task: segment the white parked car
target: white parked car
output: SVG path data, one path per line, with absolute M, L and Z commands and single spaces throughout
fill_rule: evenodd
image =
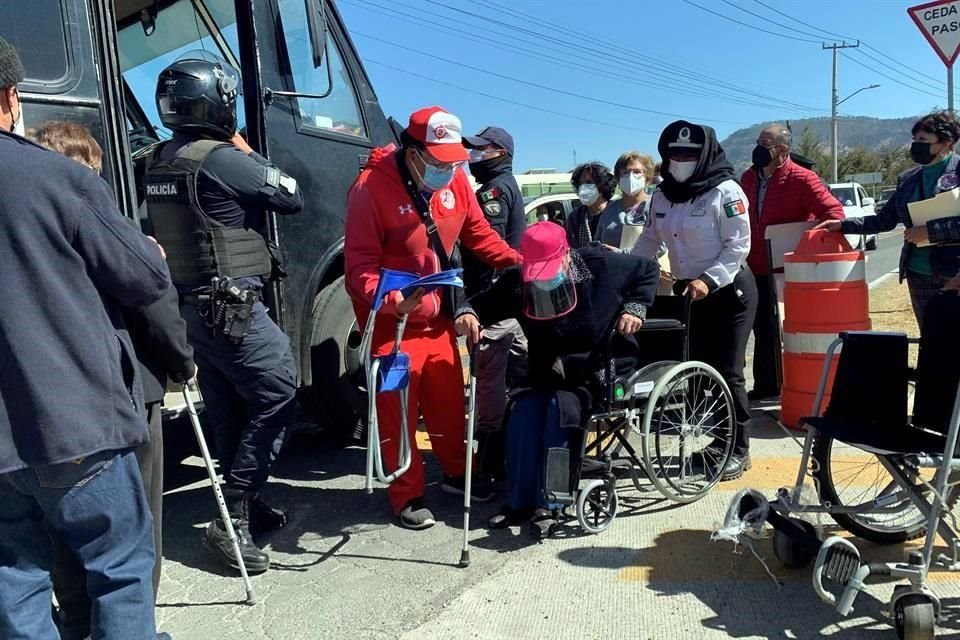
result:
M 841 202 L 846 217 L 863 217 L 876 215 L 874 198 L 869 197 L 861 185 L 857 183 L 838 183 L 828 185 L 829 191 Z M 866 236 L 846 235 L 848 241 L 852 247 L 873 250 L 877 248 L 877 234 L 871 234 Z
M 580 202 L 576 193 L 554 193 L 537 196 L 524 196 L 524 209 L 528 224 L 543 221 L 552 221 L 562 225 L 571 212 L 579 206 Z

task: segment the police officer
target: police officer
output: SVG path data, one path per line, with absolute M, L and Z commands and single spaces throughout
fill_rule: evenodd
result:
M 527 345 L 522 329 L 515 319 L 508 319 L 484 328 L 483 337 L 476 351 L 477 400 L 478 458 L 481 472 L 500 474 L 503 464 L 502 428 L 507 396 L 507 385 L 524 377 Z M 506 130 L 489 125 L 476 135 L 464 137 L 463 143 L 470 151 L 469 170 L 480 185 L 477 195 L 481 209 L 492 228 L 514 248 L 518 247 L 526 225 L 522 194 L 513 173 L 514 140 Z M 494 282 L 498 272 L 464 248 L 462 254 L 466 296 L 488 289 Z
M 639 238 L 633 253 L 649 257 L 655 256 L 663 243 L 667 247 L 673 275 L 679 278 L 674 289 L 690 298 L 690 357 L 714 366 L 725 379 L 733 395 L 736 420 L 733 454 L 720 480 L 735 480 L 750 468 L 749 447 L 749 413 L 744 381 L 745 351 L 757 307 L 757 291 L 754 278 L 745 262 L 750 249 L 750 227 L 746 196 L 736 181 L 734 172 L 717 140 L 712 128 L 680 120 L 668 125 L 661 135 L 658 146 L 662 161 L 662 181 L 651 200 L 650 226 Z
M 181 309 L 200 372 L 199 384 L 213 429 L 225 484 L 224 496 L 240 540 L 243 559 L 249 571 L 266 571 L 270 559 L 254 542 L 250 534 L 284 526 L 287 514 L 266 505 L 259 495 L 282 443 L 284 429 L 293 421 L 295 408 L 295 367 L 289 339 L 268 315 L 260 299 L 264 279 L 279 271 L 264 236 L 266 208 L 285 215 L 300 211 L 304 201 L 295 181 L 253 151 L 237 132 L 236 104 L 240 79 L 238 71 L 218 57 L 205 52 L 189 52 L 161 72 L 155 94 L 161 122 L 176 135 L 154 152 L 146 176 L 148 211 L 157 240 L 165 249 L 173 280 L 181 292 Z M 217 519 L 207 527 L 202 540 L 211 553 L 233 567 L 237 565 L 223 523 Z

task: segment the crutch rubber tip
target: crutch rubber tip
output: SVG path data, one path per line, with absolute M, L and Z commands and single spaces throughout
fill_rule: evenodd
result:
M 251 606 L 256 604 L 257 600 L 255 596 L 253 591 L 247 591 L 247 595 L 246 604 Z
M 470 555 L 469 550 L 462 550 L 459 565 L 462 568 L 467 568 L 470 564 Z

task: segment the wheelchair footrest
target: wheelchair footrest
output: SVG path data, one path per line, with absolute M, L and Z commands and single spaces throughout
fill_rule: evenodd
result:
M 835 546 L 831 546 L 827 551 L 824 563 L 823 578 L 844 586 L 853 578 L 860 566 L 860 554 L 845 547 Z
M 545 469 L 545 493 L 551 499 L 566 504 L 573 504 L 574 496 L 571 490 L 570 450 L 564 447 L 559 448 L 549 448 L 547 451 Z

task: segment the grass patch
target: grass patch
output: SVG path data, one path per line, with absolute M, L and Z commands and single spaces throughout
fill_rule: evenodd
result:
M 870 291 L 870 314 L 873 330 L 880 331 L 892 331 L 903 332 L 914 338 L 919 336 L 919 331 L 911 304 L 908 290 L 906 284 L 900 284 L 894 277 Z M 910 366 L 916 366 L 916 347 L 911 344 L 910 355 Z

